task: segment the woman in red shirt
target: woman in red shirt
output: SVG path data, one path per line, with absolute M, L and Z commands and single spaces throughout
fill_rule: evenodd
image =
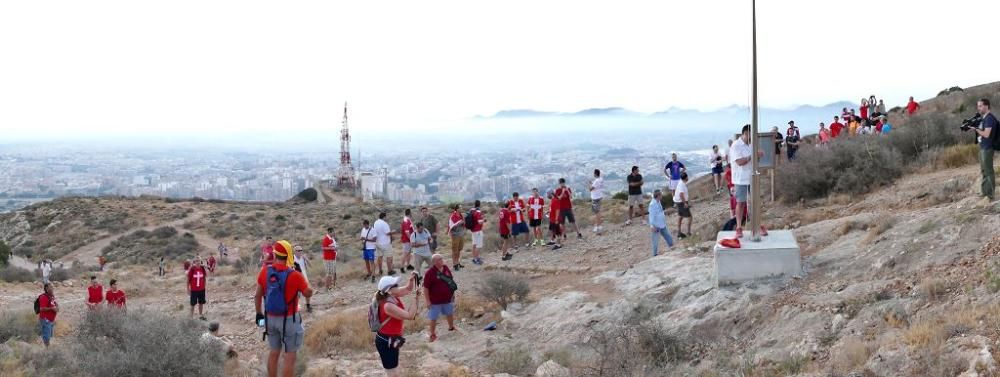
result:
M 408 311 L 401 300 L 415 290 L 417 273 L 413 272 L 406 286 L 402 287 L 398 285 L 402 277 L 387 276 L 382 277 L 378 284 L 378 290 L 374 296 L 378 304 L 378 319 L 381 326 L 375 337 L 375 346 L 379 354 L 383 367 L 386 371 L 387 376 L 394 377 L 399 375 L 398 369 L 400 348 L 405 342 L 404 336 L 404 320 L 415 320 L 420 311 L 420 302 L 421 290 L 416 290 L 413 305 Z
M 106 301 L 109 307 L 115 308 L 119 308 L 124 310 L 126 307 L 126 296 L 124 291 L 118 290 L 117 285 L 117 279 L 113 279 L 109 281 L 110 288 L 105 295 Z

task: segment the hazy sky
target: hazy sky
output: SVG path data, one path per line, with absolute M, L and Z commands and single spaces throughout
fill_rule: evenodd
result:
M 519 107 L 560 112 L 615 105 L 649 113 L 673 106 L 708 109 L 749 102 L 750 1 L 293 1 L 8 1 L 0 2 L 0 127 L 5 138 L 141 133 L 207 131 L 232 134 L 263 131 L 336 132 L 344 101 L 349 101 L 356 133 L 404 132 L 414 127 L 453 128 L 461 119 Z M 903 103 L 908 95 L 927 99 L 946 87 L 975 85 L 1000 79 L 1000 50 L 995 48 L 997 28 L 977 29 L 1000 15 L 1000 1 L 960 0 L 927 2 L 872 0 L 825 1 L 759 0 L 760 102 L 776 107 L 859 99 L 872 93 L 885 97 L 890 106 Z

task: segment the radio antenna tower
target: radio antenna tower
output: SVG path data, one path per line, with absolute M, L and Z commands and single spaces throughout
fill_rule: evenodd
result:
M 341 135 L 340 168 L 337 175 L 337 186 L 343 188 L 356 188 L 356 183 L 354 169 L 352 165 L 350 153 L 350 139 L 347 110 L 347 104 L 345 101 Z

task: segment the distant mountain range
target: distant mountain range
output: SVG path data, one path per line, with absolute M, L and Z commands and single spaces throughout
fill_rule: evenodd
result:
M 652 113 L 643 113 L 626 109 L 621 107 L 591 108 L 575 112 L 553 112 L 528 109 L 520 109 L 502 110 L 491 116 L 477 116 L 476 119 L 499 119 L 545 117 L 579 117 L 583 116 L 606 117 L 640 117 L 663 118 L 686 117 L 702 117 L 731 116 L 735 114 L 751 114 L 748 106 L 731 105 L 723 108 L 711 111 L 704 111 L 671 107 L 666 110 Z M 856 108 L 857 104 L 845 101 L 840 101 L 821 106 L 803 105 L 790 109 L 760 108 L 761 118 L 785 115 L 792 117 L 797 116 L 804 116 L 808 118 L 814 118 L 816 113 L 825 114 L 822 119 L 830 118 L 834 115 L 838 115 L 843 108 Z

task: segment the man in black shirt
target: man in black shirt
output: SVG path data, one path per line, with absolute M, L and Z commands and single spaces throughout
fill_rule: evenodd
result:
M 639 167 L 634 165 L 631 169 L 631 174 L 627 176 L 628 195 L 629 213 L 628 219 L 626 219 L 625 225 L 631 225 L 631 220 L 634 216 L 634 207 L 639 206 L 640 217 L 643 208 L 642 199 L 642 192 L 643 178 L 639 171 Z
M 977 106 L 977 111 L 984 117 L 979 127 L 972 129 L 977 133 L 980 150 L 980 157 L 982 178 L 981 189 L 982 195 L 990 199 L 991 201 L 995 199 L 994 189 L 995 187 L 995 175 L 993 163 L 994 155 L 994 143 L 996 139 L 994 134 L 1000 126 L 997 119 L 991 112 L 991 105 L 989 99 L 983 98 L 978 101 Z

